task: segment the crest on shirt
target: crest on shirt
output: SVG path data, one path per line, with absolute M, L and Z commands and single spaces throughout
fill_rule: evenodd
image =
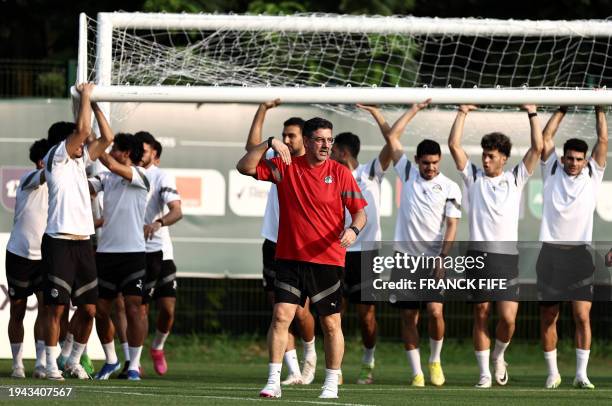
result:
M 329 184 L 333 183 L 333 177 L 331 176 L 327 176 L 324 178 L 324 182 L 327 184 Z
M 434 184 L 432 187 L 432 191 L 438 193 L 442 192 L 442 186 L 439 184 Z

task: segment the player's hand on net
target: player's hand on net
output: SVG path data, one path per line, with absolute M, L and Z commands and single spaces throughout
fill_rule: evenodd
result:
M 82 95 L 85 96 L 90 96 L 95 86 L 95 84 L 90 82 L 84 82 L 86 83 L 81 83 L 76 86 L 77 91 Z
M 428 107 L 432 100 L 433 99 L 429 98 L 424 101 L 420 103 L 416 103 L 412 105 L 412 108 L 417 111 L 419 111 L 427 107 Z
M 288 147 L 281 141 L 275 138 L 272 142 L 272 149 L 278 153 L 284 163 L 288 165 L 291 164 L 291 154 Z
M 379 111 L 379 107 L 378 105 L 374 105 L 357 103 L 356 106 L 361 109 L 371 113 L 372 114 L 373 114 Z
M 471 104 L 464 104 L 458 106 L 458 111 L 463 112 L 463 113 L 467 114 L 471 111 L 478 109 L 478 106 Z
M 280 98 L 276 98 L 276 99 L 262 103 L 261 106 L 266 107 L 264 108 L 268 109 L 274 108 L 281 104 L 281 102 Z
M 528 113 L 536 113 L 537 111 L 537 106 L 534 104 L 524 104 L 520 106 L 522 110 L 528 111 L 526 112 Z
M 354 230 L 350 228 L 345 228 L 342 232 L 339 237 L 341 247 L 346 248 L 347 248 L 352 245 L 355 240 L 356 240 L 357 236 Z

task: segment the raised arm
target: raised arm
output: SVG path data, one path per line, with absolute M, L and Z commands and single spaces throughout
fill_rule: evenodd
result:
M 259 145 L 262 141 L 262 129 L 266 114 L 269 109 L 277 107 L 281 103 L 280 99 L 276 99 L 271 101 L 265 102 L 260 104 L 258 109 L 253 119 L 245 148 L 246 151 L 249 151 Z
M 448 144 L 451 154 L 459 171 L 463 171 L 469 159 L 466 152 L 461 145 L 461 141 L 464 130 L 465 119 L 469 112 L 478 108 L 474 105 L 460 105 L 454 122 L 449 135 Z
M 608 147 L 608 134 L 607 121 L 605 113 L 604 107 L 600 106 L 595 107 L 596 120 L 597 142 L 593 150 L 592 155 L 593 158 L 597 163 L 600 167 L 604 167 L 606 163 Z
M 281 141 L 277 139 L 273 139 L 272 144 L 268 147 L 268 141 L 264 141 L 247 152 L 238 162 L 236 168 L 241 174 L 255 177 L 257 174 L 257 165 L 265 155 L 266 151 L 270 147 L 279 154 L 284 163 L 289 164 L 291 163 L 291 156 L 288 147 Z
M 385 144 L 381 150 L 379 154 L 378 158 L 381 164 L 383 171 L 386 171 L 391 161 L 391 149 L 389 143 L 389 138 L 388 136 L 391 128 L 377 106 L 371 105 L 357 104 L 357 107 L 369 112 L 372 116 L 378 125 L 382 135 L 385 140 Z
M 548 121 L 544 128 L 543 133 L 543 149 L 541 155 L 541 160 L 546 161 L 550 156 L 554 150 L 555 147 L 553 138 L 556 134 L 557 130 L 567 111 L 567 106 L 562 106 L 556 111 L 555 111 Z
M 99 156 L 100 160 L 109 170 L 117 175 L 122 177 L 130 182 L 132 181 L 132 169 L 130 166 L 122 164 L 113 158 L 110 154 L 104 152 Z
M 79 110 L 76 122 L 76 129 L 66 140 L 66 148 L 68 155 L 72 158 L 76 158 L 77 150 L 84 144 L 91 132 L 91 118 L 92 112 L 90 100 L 91 93 L 95 85 L 92 83 L 82 83 L 77 86 L 77 90 L 80 95 Z
M 395 122 L 389 132 L 387 142 L 391 150 L 391 156 L 394 164 L 396 164 L 401 158 L 403 154 L 403 147 L 400 141 L 400 138 L 404 131 L 407 125 L 419 111 L 427 107 L 432 99 L 428 99 L 423 102 L 414 104 L 401 116 Z
M 534 105 L 523 105 L 522 108 L 527 111 L 530 125 L 530 138 L 531 142 L 530 147 L 523 158 L 523 162 L 529 173 L 532 174 L 536 167 L 543 151 L 543 139 L 542 132 L 537 115 L 537 107 Z
M 97 103 L 93 102 L 92 106 L 94 113 L 100 132 L 100 137 L 92 140 L 88 145 L 88 152 L 91 160 L 95 160 L 103 155 L 105 151 L 112 143 L 114 138 L 114 134 L 104 114 Z

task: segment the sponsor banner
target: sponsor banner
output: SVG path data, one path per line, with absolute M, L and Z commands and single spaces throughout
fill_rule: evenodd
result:
M 224 177 L 219 171 L 211 169 L 189 169 L 161 168 L 175 178 L 178 191 L 181 197 L 181 206 L 184 215 L 211 216 L 225 216 L 225 195 L 226 185 Z
M 2 187 L 0 202 L 4 208 L 12 212 L 14 211 L 16 195 L 19 185 L 20 178 L 28 171 L 35 168 L 31 167 L 0 167 L 0 184 Z
M 265 181 L 259 181 L 250 176 L 241 175 L 236 169 L 229 172 L 229 206 L 233 213 L 238 216 L 251 217 L 263 217 L 267 201 L 269 191 L 273 183 Z

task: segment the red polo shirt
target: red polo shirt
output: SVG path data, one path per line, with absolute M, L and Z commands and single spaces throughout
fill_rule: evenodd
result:
M 305 155 L 298 157 L 293 157 L 290 165 L 285 165 L 280 157 L 261 161 L 257 167 L 257 179 L 274 182 L 277 186 L 280 212 L 278 238 L 276 252 L 276 259 L 293 260 L 344 267 L 346 250 L 340 246 L 339 236 L 344 229 L 345 219 L 344 220 L 345 206 L 352 215 L 367 205 L 357 184 L 348 168 L 330 159 L 318 166 L 310 167 Z

